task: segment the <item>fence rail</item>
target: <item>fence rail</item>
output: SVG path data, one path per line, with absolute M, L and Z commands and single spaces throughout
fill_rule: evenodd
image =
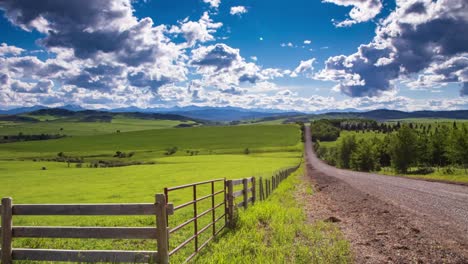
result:
M 11 198 L 3 198 L 0 205 L 1 221 L 0 235 L 1 239 L 1 264 L 11 264 L 13 260 L 49 261 L 92 262 L 118 262 L 145 263 L 152 262 L 165 264 L 169 262 L 169 257 L 186 247 L 190 242 L 194 241 L 194 250 L 186 260 L 188 262 L 226 227 L 235 228 L 234 217 L 236 208 L 247 208 L 257 202 L 267 199 L 283 180 L 300 167 L 299 165 L 281 171 L 269 178 L 260 177 L 258 181 L 255 177 L 230 180 L 218 179 L 177 186 L 164 189 L 164 194 L 156 194 L 155 203 L 117 204 L 14 204 Z M 152 239 L 157 241 L 157 251 L 94 250 L 29 249 L 21 248 L 12 248 L 12 242 L 14 238 L 46 238 L 101 239 Z M 13 219 L 14 215 L 29 216 L 76 216 L 155 215 L 157 224 L 153 227 L 81 227 L 59 226 L 13 226 Z M 192 223 L 194 226 L 192 235 L 172 249 L 169 248 L 169 235 L 177 232 Z M 169 228 L 169 216 L 182 209 L 192 207 L 192 216 L 173 228 Z M 170 193 L 188 188 L 192 193 L 192 199 L 174 207 L 169 201 Z M 199 203 L 207 200 L 211 201 L 209 208 L 200 213 Z M 211 216 L 209 223 L 203 227 L 199 227 L 199 219 L 205 216 Z M 199 241 L 200 235 L 211 230 L 209 238 L 204 241 Z M 199 196 L 202 187 L 210 189 L 208 195 Z M 222 195 L 222 202 L 216 203 L 216 197 Z M 222 215 L 216 215 L 216 209 L 223 209 Z M 216 189 L 216 184 L 223 184 L 220 188 Z M 236 203 L 236 198 L 243 200 Z M 235 190 L 239 185 L 241 190 Z
M 169 252 L 169 256 L 173 255 L 185 247 L 191 242 L 194 241 L 194 249 L 191 255 L 186 258 L 185 262 L 189 261 L 203 248 L 225 228 L 225 221 L 217 231 L 216 229 L 216 225 L 221 219 L 226 218 L 226 211 L 224 210 L 221 216 L 216 217 L 216 209 L 226 205 L 225 199 L 220 203 L 216 204 L 215 200 L 215 196 L 223 194 L 224 198 L 226 190 L 225 185 L 226 180 L 223 177 L 222 179 L 218 179 L 200 182 L 178 186 L 166 188 L 164 190 L 166 201 L 169 201 L 169 194 L 172 192 L 187 189 L 192 189 L 192 200 L 186 202 L 174 207 L 174 211 L 193 205 L 193 217 L 173 228 L 169 231 L 171 235 L 192 223 L 194 227 L 192 235 Z M 210 208 L 200 213 L 198 204 L 202 201 L 209 199 L 211 197 L 211 204 Z M 199 229 L 199 219 L 204 216 L 210 214 L 211 212 L 211 221 L 205 226 Z M 198 197 L 197 191 L 199 186 L 207 186 L 210 190 L 210 194 Z M 206 240 L 200 244 L 199 238 L 202 233 L 211 229 L 211 236 Z M 222 183 L 223 185 L 221 190 L 216 190 L 215 185 L 217 183 Z
M 72 204 L 14 205 L 11 198 L 3 198 L 1 209 L 2 220 L 1 231 L 2 242 L 1 253 L 1 264 L 11 264 L 13 260 L 50 261 L 95 262 L 120 262 L 147 263 L 151 261 L 162 263 L 168 263 L 168 242 L 167 215 L 173 212 L 172 205 L 166 203 L 164 194 L 157 194 L 155 204 Z M 73 238 L 86 239 L 90 238 L 103 239 L 156 239 L 158 251 L 126 251 L 104 250 L 70 250 L 48 249 L 30 249 L 12 248 L 12 242 L 13 238 Z M 29 216 L 36 215 L 40 216 L 51 215 L 84 215 L 88 216 L 107 215 L 154 215 L 156 219 L 156 227 L 53 227 L 31 226 L 13 226 L 13 215 Z

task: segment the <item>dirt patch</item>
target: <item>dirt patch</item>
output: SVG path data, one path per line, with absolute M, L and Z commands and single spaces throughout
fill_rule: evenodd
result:
M 465 245 L 454 242 L 445 230 L 422 218 L 402 209 L 356 189 L 341 180 L 327 175 L 313 168 L 309 163 L 307 167 L 307 175 L 305 179 L 315 186 L 316 193 L 305 203 L 310 221 L 317 221 L 321 220 L 333 222 L 340 227 L 347 239 L 351 242 L 354 259 L 356 263 L 468 263 L 468 251 Z

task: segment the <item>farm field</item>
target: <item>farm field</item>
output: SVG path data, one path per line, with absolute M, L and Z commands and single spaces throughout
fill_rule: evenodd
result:
M 149 120 L 129 118 L 114 118 L 109 122 L 78 122 L 71 120 L 53 119 L 53 117 L 43 118 L 41 122 L 22 122 L 0 121 L 0 136 L 7 135 L 17 135 L 18 133 L 29 134 L 64 134 L 68 136 L 85 136 L 115 133 L 118 131 L 123 132 L 158 129 L 171 128 L 181 124 L 194 124 L 194 121 L 162 120 Z
M 218 178 L 226 178 L 230 179 L 254 176 L 269 176 L 280 169 L 297 165 L 302 157 L 299 126 L 289 125 L 272 126 L 200 127 L 195 128 L 165 129 L 148 130 L 89 136 L 76 136 L 51 140 L 8 143 L 0 145 L 0 197 L 12 196 L 15 203 L 154 203 L 154 194 L 163 192 L 163 188 Z M 155 250 L 155 241 L 141 240 L 119 240 L 39 239 L 15 239 L 13 247 L 75 249 L 104 249 Z M 155 217 L 36 217 L 14 217 L 14 225 L 59 226 L 155 226 Z M 116 167 L 90 167 L 97 159 L 115 162 L 142 162 L 143 165 Z M 189 225 L 174 236 L 171 241 L 172 247 L 185 240 L 192 233 L 193 225 Z M 170 196 L 170 201 L 177 205 L 192 199 L 190 192 L 178 192 Z M 191 211 L 182 210 L 170 219 L 170 226 L 174 226 L 189 218 Z M 175 264 L 190 252 L 189 250 L 174 257 Z M 114 157 L 117 151 L 133 154 L 130 156 Z M 199 210 L 202 211 L 211 206 L 207 203 L 199 203 Z M 198 196 L 206 195 L 209 189 L 201 187 Z M 80 158 L 81 162 L 62 162 L 67 158 L 73 159 Z M 218 216 L 225 212 L 222 206 L 215 211 Z M 201 219 L 198 224 L 202 226 L 211 219 Z M 216 196 L 217 203 L 221 202 L 221 196 Z M 56 161 L 57 157 L 62 158 L 61 162 Z M 172 154 L 167 151 L 175 148 Z

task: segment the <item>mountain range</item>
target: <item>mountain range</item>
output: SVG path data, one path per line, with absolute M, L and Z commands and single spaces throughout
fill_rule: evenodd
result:
M 468 110 L 440 111 L 420 111 L 408 112 L 383 109 L 367 111 L 359 111 L 355 109 L 347 109 L 344 111 L 336 111 L 328 112 L 322 111 L 308 114 L 294 111 L 285 111 L 274 109 L 247 109 L 235 107 L 204 107 L 194 106 L 163 108 L 148 108 L 144 109 L 136 107 L 131 107 L 111 109 L 88 110 L 76 105 L 66 105 L 59 108 L 74 112 L 85 111 L 107 112 L 114 113 L 132 113 L 157 114 L 188 117 L 192 119 L 203 120 L 218 122 L 227 122 L 239 120 L 261 120 L 266 119 L 271 120 L 285 118 L 298 119 L 303 118 L 366 118 L 378 120 L 404 119 L 411 118 L 439 118 L 462 119 L 468 119 Z M 0 110 L 0 114 L 5 115 L 15 115 L 37 111 L 43 109 L 56 109 L 43 106 L 33 106 L 31 107 L 25 107 L 6 110 Z

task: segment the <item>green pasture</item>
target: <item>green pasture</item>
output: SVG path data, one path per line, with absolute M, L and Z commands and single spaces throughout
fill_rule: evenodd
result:
M 280 169 L 296 165 L 301 161 L 302 151 L 299 126 L 268 126 L 203 127 L 176 129 L 158 129 L 87 136 L 75 136 L 54 140 L 19 142 L 0 145 L 0 197 L 12 196 L 14 203 L 149 203 L 154 202 L 154 194 L 163 192 L 163 188 L 218 178 L 240 178 L 254 176 L 270 176 Z M 14 239 L 14 247 L 70 249 L 103 249 L 156 250 L 156 242 L 149 240 L 107 240 L 85 239 Z M 52 216 L 22 217 L 18 216 L 14 218 L 14 225 L 57 226 L 155 226 L 155 217 L 76 217 L 72 216 L 60 217 Z M 151 161 L 155 164 L 107 168 L 88 168 L 87 163 L 95 159 Z M 82 168 L 78 168 L 75 163 L 49 161 L 45 160 L 56 156 L 58 152 L 63 152 L 67 155 L 84 156 L 85 162 Z M 170 236 L 172 249 L 193 234 L 193 223 Z M 169 217 L 171 228 L 194 216 L 191 208 L 186 208 Z M 170 201 L 177 205 L 193 199 L 191 189 L 170 193 Z M 172 258 L 174 263 L 178 263 L 188 255 L 193 248 L 193 243 L 189 243 L 187 248 Z M 119 159 L 111 156 L 117 151 L 135 152 L 132 157 Z M 197 204 L 200 213 L 211 207 L 211 199 Z M 209 194 L 209 186 L 200 186 L 197 191 L 199 197 Z M 212 216 L 208 214 L 199 220 L 200 229 L 208 224 Z M 177 153 L 165 156 L 166 148 L 177 147 Z M 222 206 L 215 211 L 217 218 L 225 212 Z M 217 204 L 223 201 L 221 194 L 214 199 Z M 200 239 L 206 239 L 210 233 L 204 233 Z M 217 183 L 216 190 L 223 188 L 222 184 Z M 197 151 L 194 156 L 190 151 Z M 247 147 L 249 152 L 245 153 Z
M 188 150 L 198 150 L 202 154 L 225 153 L 239 153 L 248 148 L 254 151 L 276 151 L 287 150 L 296 151 L 301 148 L 299 127 L 293 125 L 279 125 L 275 126 L 243 126 L 221 127 L 207 127 L 149 130 L 91 136 L 70 137 L 53 140 L 20 142 L 4 144 L 0 145 L 0 159 L 19 157 L 52 156 L 59 152 L 83 156 L 96 154 L 103 155 L 111 155 L 117 151 L 127 151 L 154 152 L 160 154 L 168 148 L 175 147 L 179 148 L 179 155 Z
M 42 121 L 40 122 L 10 122 L 0 121 L 0 136 L 5 135 L 16 135 L 20 133 L 27 134 L 64 134 L 68 136 L 84 136 L 117 133 L 117 131 L 124 132 L 157 129 L 171 128 L 181 124 L 193 124 L 192 121 L 183 122 L 175 120 L 151 120 L 117 117 L 118 118 L 113 118 L 111 122 L 79 122 L 75 120 L 66 120 L 51 116 L 31 116 Z

